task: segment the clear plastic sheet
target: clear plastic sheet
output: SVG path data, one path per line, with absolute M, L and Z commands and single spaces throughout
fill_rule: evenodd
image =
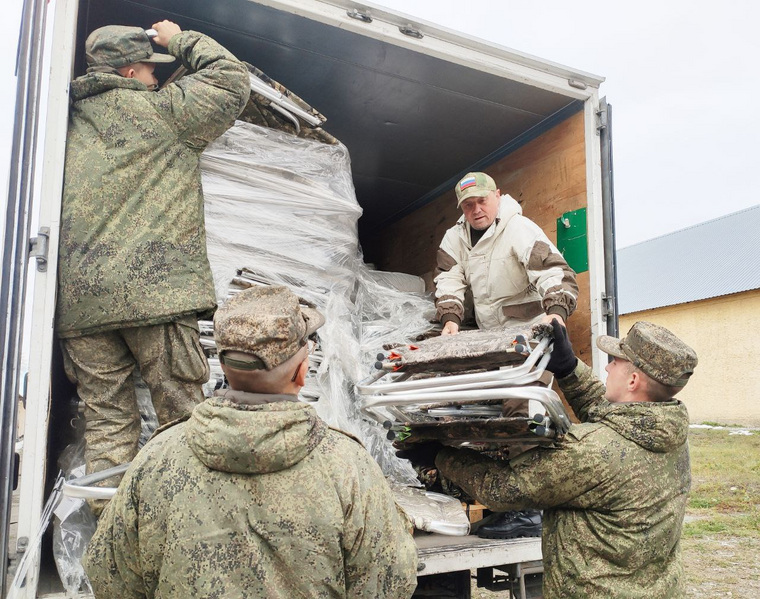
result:
M 411 520 L 415 528 L 419 530 L 453 536 L 464 536 L 470 533 L 470 523 L 460 501 L 450 496 L 418 489 L 396 485 L 392 485 L 392 488 L 396 502 L 404 511 Z
M 205 199 L 208 251 L 219 302 L 243 287 L 231 284 L 240 271 L 247 284 L 283 284 L 319 308 L 327 320 L 318 333 L 322 355 L 315 374 L 308 382 L 308 399 L 316 399 L 317 412 L 330 424 L 360 438 L 387 475 L 404 484 L 420 484 L 407 461 L 397 459 L 382 427 L 362 419 L 354 393 L 354 384 L 368 375 L 383 344 L 411 339 L 430 328 L 429 320 L 435 315 L 432 300 L 424 295 L 399 291 L 372 276 L 370 269 L 363 263 L 358 241 L 357 222 L 362 212 L 355 197 L 348 152 L 342 144 L 330 145 L 240 122 L 205 150 L 201 163 Z
M 85 549 L 96 529 L 97 521 L 84 500 L 64 496 L 54 511 L 55 516 L 53 530 L 53 552 L 55 563 L 67 597 L 78 597 L 81 591 L 93 593 L 81 563 Z M 64 450 L 59 458 L 59 466 L 64 473 L 67 479 L 84 475 L 85 466 L 84 459 L 84 439 L 70 445 Z

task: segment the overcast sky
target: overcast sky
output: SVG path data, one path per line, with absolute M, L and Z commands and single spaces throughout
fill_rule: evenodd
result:
M 640 0 L 632 4 L 558 0 L 524 1 L 498 0 L 381 0 L 378 4 L 505 46 L 607 78 L 600 91 L 613 106 L 615 189 L 618 247 L 623 247 L 760 203 L 756 182 L 760 120 L 758 108 L 760 40 L 756 25 L 760 20 L 760 3 L 747 0 Z M 0 182 L 5 186 L 16 83 L 12 79 L 21 0 L 4 0 L 3 20 L 0 25 Z

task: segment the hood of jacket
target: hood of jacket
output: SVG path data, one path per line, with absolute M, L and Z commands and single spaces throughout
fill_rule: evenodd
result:
M 522 209 L 519 203 L 507 194 L 501 195 L 500 207 L 495 222 L 493 234 L 494 236 L 503 230 L 512 217 L 518 214 L 522 214 Z M 460 226 L 460 234 L 469 242 L 467 222 L 463 213 L 456 223 Z
M 317 415 L 312 406 L 295 401 L 280 401 L 258 405 L 246 405 L 217 397 L 213 397 L 196 406 L 186 425 L 185 432 L 188 444 L 198 459 L 211 469 L 233 473 L 257 474 L 275 472 L 291 467 L 301 461 L 314 450 L 326 434 L 327 426 Z
M 116 74 L 95 72 L 84 75 L 71 82 L 70 89 L 70 97 L 72 101 L 78 101 L 118 88 L 139 91 L 148 91 L 147 86 L 136 79 L 128 78 Z
M 656 453 L 666 453 L 682 445 L 687 441 L 689 421 L 687 409 L 678 399 L 665 402 L 609 403 L 589 412 L 589 421 L 604 423 L 621 435 L 647 450 Z

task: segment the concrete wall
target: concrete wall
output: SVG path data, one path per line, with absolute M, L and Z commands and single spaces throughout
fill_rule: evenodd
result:
M 620 334 L 624 335 L 635 322 L 641 320 L 652 322 L 668 328 L 696 350 L 700 363 L 689 383 L 678 396 L 687 406 L 692 423 L 711 422 L 749 426 L 760 426 L 760 290 L 753 290 L 732 295 L 623 315 L 620 318 Z

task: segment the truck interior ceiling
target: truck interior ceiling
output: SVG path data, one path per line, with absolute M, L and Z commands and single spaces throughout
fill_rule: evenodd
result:
M 484 169 L 583 108 L 581 102 L 563 95 L 465 66 L 286 12 L 244 0 L 100 0 L 81 0 L 75 75 L 84 73 L 84 38 L 94 29 L 111 23 L 147 27 L 164 18 L 176 21 L 181 27 L 203 32 L 293 91 L 328 118 L 324 128 L 348 147 L 351 156 L 354 184 L 363 215 L 358 226 L 366 260 L 382 268 L 390 267 L 378 244 L 388 226 L 451 190 L 456 180 L 471 169 Z M 172 65 L 156 69 L 159 81 L 171 74 Z M 422 274 L 430 268 L 420 265 L 413 274 Z

